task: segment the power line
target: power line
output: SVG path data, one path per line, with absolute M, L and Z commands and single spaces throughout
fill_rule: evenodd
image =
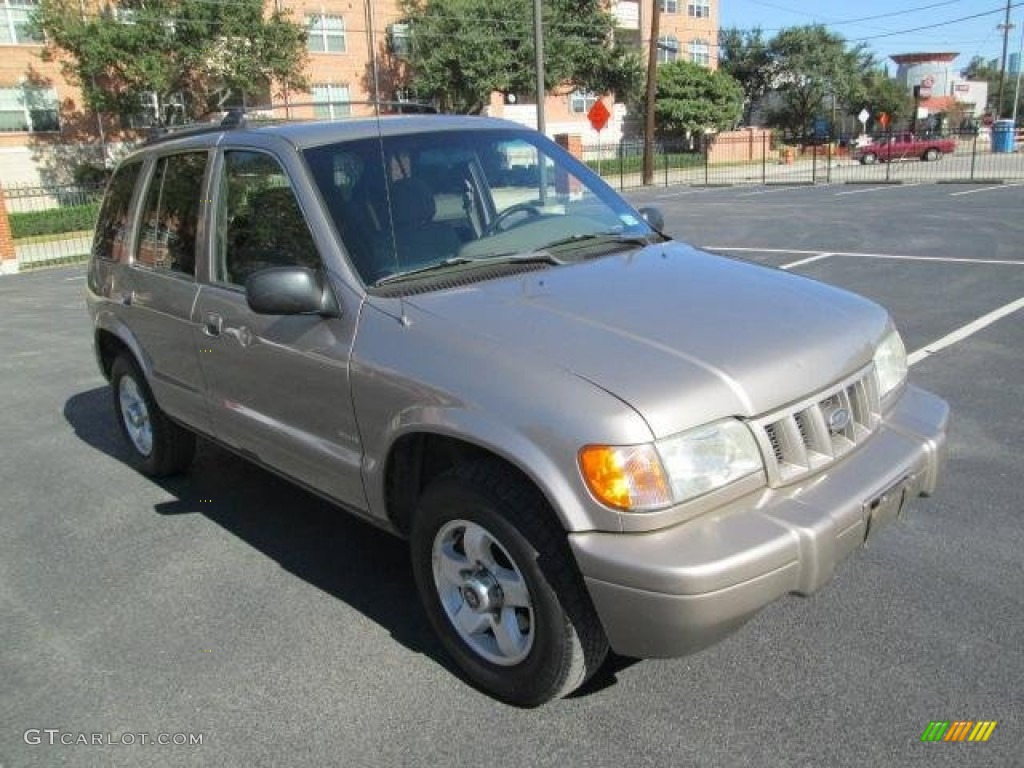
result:
M 978 13 L 928 25 L 911 28 L 875 35 L 856 38 L 849 42 L 859 42 L 896 36 L 924 30 L 933 29 L 947 26 L 951 24 L 983 17 L 1003 12 L 1005 8 L 1001 7 L 993 10 Z M 1009 8 L 1014 8 L 1024 5 L 1024 2 L 1010 3 Z

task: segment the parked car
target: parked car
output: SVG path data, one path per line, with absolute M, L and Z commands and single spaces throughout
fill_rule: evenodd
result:
M 910 133 L 896 133 L 873 139 L 870 143 L 857 147 L 853 156 L 864 165 L 870 164 L 918 158 L 924 161 L 932 161 L 940 159 L 942 155 L 956 152 L 956 140 L 952 138 L 930 137 L 920 137 Z
M 948 409 L 942 400 L 908 383 L 905 347 L 886 310 L 862 297 L 786 272 L 700 251 L 666 236 L 657 210 L 635 210 L 591 171 L 544 136 L 506 121 L 470 117 L 399 116 L 377 120 L 216 128 L 165 136 L 123 159 L 106 191 L 88 269 L 87 298 L 99 368 L 111 383 L 113 407 L 137 468 L 154 477 L 184 471 L 200 434 L 409 540 L 416 587 L 434 630 L 469 681 L 503 701 L 531 707 L 572 691 L 591 676 L 611 650 L 632 657 L 679 656 L 716 642 L 784 594 L 810 594 L 828 583 L 836 566 L 915 498 L 935 490 L 945 452 Z

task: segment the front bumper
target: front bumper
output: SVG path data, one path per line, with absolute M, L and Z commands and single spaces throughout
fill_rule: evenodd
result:
M 945 460 L 948 407 L 944 401 L 916 387 L 908 387 L 869 441 L 848 457 L 805 481 L 784 488 L 764 489 L 691 521 L 659 531 L 635 534 L 592 532 L 570 534 L 570 543 L 612 648 L 619 654 L 637 657 L 667 657 L 683 655 L 712 644 L 743 624 L 757 611 L 786 593 L 810 594 L 830 580 L 836 566 L 862 544 L 867 536 L 901 512 L 907 499 L 933 492 Z

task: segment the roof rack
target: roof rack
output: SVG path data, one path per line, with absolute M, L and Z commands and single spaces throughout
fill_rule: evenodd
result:
M 284 109 L 289 114 L 292 110 L 310 108 L 368 106 L 374 108 L 374 114 L 381 115 L 418 114 L 438 114 L 438 109 L 433 104 L 413 101 L 386 101 L 374 100 L 352 101 L 340 101 L 294 102 L 236 107 L 230 107 L 223 111 L 208 114 L 207 119 L 180 125 L 153 128 L 147 140 L 147 144 L 183 137 L 227 130 L 240 129 L 260 124 L 324 120 L 332 121 L 370 117 L 374 115 L 357 115 L 347 114 L 329 118 L 315 117 L 298 117 L 288 114 L 284 117 L 276 117 L 274 113 Z

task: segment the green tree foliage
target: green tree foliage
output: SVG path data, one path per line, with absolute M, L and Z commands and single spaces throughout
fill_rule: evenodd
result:
M 491 91 L 535 93 L 534 45 L 532 0 L 403 0 L 403 8 L 412 27 L 412 49 L 409 59 L 412 89 L 419 97 L 436 98 L 444 110 L 465 113 L 478 113 L 488 104 Z M 596 93 L 615 92 L 623 100 L 632 97 L 642 81 L 642 66 L 636 53 L 613 44 L 614 22 L 602 0 L 544 0 L 544 12 L 546 89 L 567 85 Z
M 857 110 L 865 95 L 865 79 L 874 67 L 873 58 L 862 44 L 848 49 L 845 39 L 828 31 L 822 24 L 783 29 L 769 44 L 773 88 L 780 95 L 780 105 L 770 112 L 768 119 L 770 124 L 801 135 L 809 135 L 814 118 L 832 113 L 833 109 L 846 111 L 856 106 Z
M 180 99 L 191 118 L 218 108 L 229 94 L 269 92 L 273 87 L 304 88 L 306 29 L 279 11 L 264 14 L 263 0 L 233 0 L 224 3 L 207 0 L 120 0 L 116 12 L 106 5 L 101 13 L 84 13 L 78 0 L 41 0 L 33 20 L 48 42 L 43 57 L 61 61 L 67 77 L 80 85 L 88 107 L 102 113 L 131 114 L 139 112 L 142 92 L 155 92 L 161 105 Z
M 685 61 L 676 61 L 663 64 L 658 68 L 655 115 L 659 133 L 671 135 L 711 132 L 734 127 L 742 112 L 744 95 L 741 85 L 728 74 Z
M 915 101 L 910 91 L 900 82 L 888 76 L 884 69 L 875 69 L 865 77 L 865 93 L 862 105 L 871 115 L 870 126 L 874 126 L 879 117 L 884 112 L 890 116 L 889 129 L 894 130 L 915 118 Z
M 974 56 L 961 74 L 966 80 L 985 81 L 988 85 L 988 104 L 984 106 L 991 114 L 1009 118 L 1013 113 L 1013 101 L 1016 90 L 1017 76 L 1007 71 L 1005 79 L 1002 105 L 996 105 L 999 95 L 1000 67 L 990 66 L 982 57 Z M 1024 115 L 1024 89 L 1022 89 L 1017 106 L 1017 115 Z
M 772 83 L 772 59 L 761 29 L 743 31 L 736 28 L 722 29 L 719 34 L 719 69 L 734 78 L 742 86 L 744 97 L 743 120 L 749 123 L 753 106 L 770 90 Z

